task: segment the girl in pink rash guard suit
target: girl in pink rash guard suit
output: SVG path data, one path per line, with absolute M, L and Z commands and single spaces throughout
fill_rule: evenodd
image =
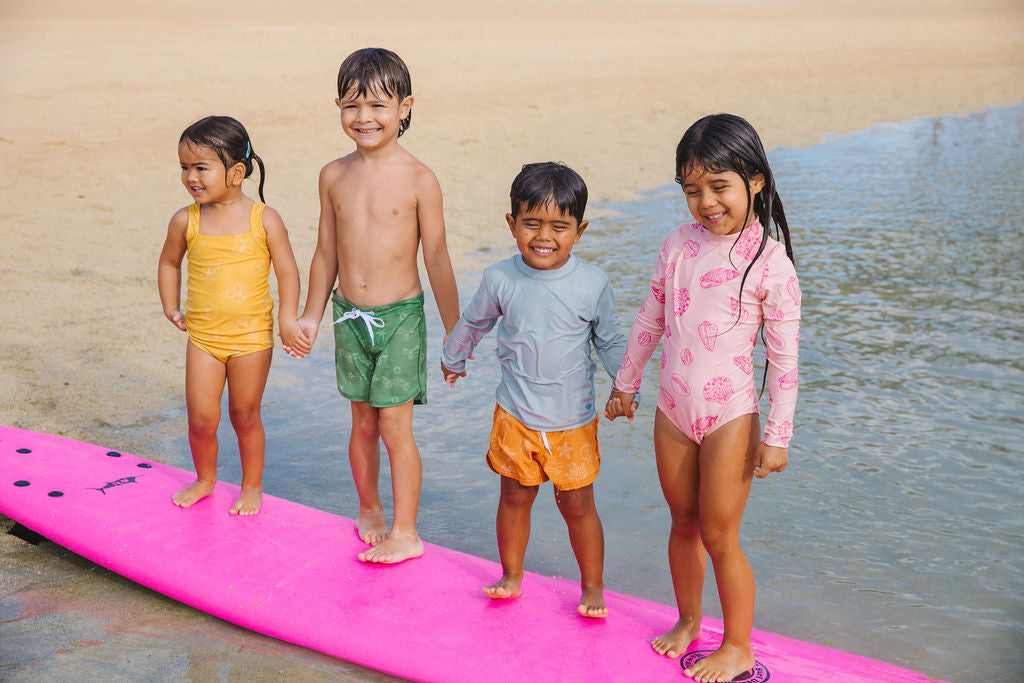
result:
M 659 477 L 673 520 L 669 544 L 669 561 L 680 617 L 676 625 L 651 643 L 658 653 L 678 658 L 700 634 L 702 586 L 707 555 L 712 556 L 725 624 L 722 647 L 685 670 L 686 675 L 701 681 L 728 681 L 755 665 L 750 640 L 753 620 L 754 576 L 739 543 L 739 525 L 754 474 L 760 477 L 786 468 L 798 383 L 797 359 L 801 294 L 793 262 L 788 226 L 761 141 L 749 123 L 739 117 L 722 114 L 702 118 L 685 133 L 677 149 L 676 170 L 695 223 L 682 224 L 668 238 L 660 251 L 648 293 L 632 327 L 625 356 L 606 409 L 607 417 L 632 416 L 632 396 L 640 387 L 643 369 L 661 339 L 663 343 L 654 438 Z M 766 342 L 770 409 L 762 439 L 752 353 L 761 328 Z M 773 222 L 780 241 L 769 235 Z

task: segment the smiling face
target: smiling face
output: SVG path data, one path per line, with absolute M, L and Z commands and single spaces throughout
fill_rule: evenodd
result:
M 358 82 L 347 90 L 345 97 L 335 100 L 341 111 L 341 121 L 344 131 L 361 149 L 370 150 L 379 149 L 397 140 L 399 133 L 401 121 L 409 115 L 413 102 L 413 96 L 408 96 L 400 101 L 395 97 L 386 95 L 381 87 L 369 88 L 362 94 L 358 94 Z
M 227 199 L 233 191 L 238 190 L 244 177 L 245 172 L 244 165 L 240 163 L 227 170 L 215 151 L 207 147 L 197 145 L 186 139 L 179 144 L 178 153 L 181 169 L 181 178 L 183 185 L 196 202 L 200 204 L 215 203 Z
M 739 174 L 733 171 L 713 173 L 701 166 L 682 170 L 682 186 L 690 212 L 695 219 L 710 232 L 717 235 L 726 235 L 735 234 L 752 223 L 755 217 L 753 207 L 753 198 L 764 186 L 764 177 L 760 174 L 755 174 L 748 185 Z
M 553 270 L 561 267 L 568 261 L 573 247 L 579 240 L 589 222 L 577 223 L 576 218 L 558 208 L 551 200 L 543 203 L 532 209 L 522 207 L 515 218 L 510 214 L 506 214 L 506 219 L 526 264 L 535 269 L 542 270 Z

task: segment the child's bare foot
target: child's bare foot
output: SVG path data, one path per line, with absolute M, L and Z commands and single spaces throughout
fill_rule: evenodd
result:
M 582 616 L 592 618 L 605 618 L 608 613 L 603 597 L 603 589 L 595 587 L 584 587 L 582 591 L 581 600 L 578 609 L 578 613 Z
M 383 508 L 372 508 L 368 509 L 361 509 L 356 524 L 357 532 L 360 539 L 364 542 L 375 546 L 385 541 L 389 536 L 389 530 L 383 512 Z
M 750 646 L 740 646 L 723 643 L 718 650 L 707 657 L 701 659 L 684 671 L 685 675 L 697 681 L 710 682 L 732 681 L 736 676 L 751 669 L 755 663 L 753 652 Z
M 364 552 L 359 553 L 358 557 L 361 561 L 369 563 L 394 564 L 410 559 L 418 557 L 423 554 L 424 547 L 422 541 L 415 532 L 402 532 L 393 530 L 386 540 Z
M 521 595 L 521 588 L 522 574 L 514 575 L 509 573 L 505 573 L 498 582 L 483 588 L 483 592 L 491 599 L 504 599 L 518 597 Z
M 651 643 L 652 647 L 657 653 L 673 659 L 677 658 L 684 654 L 689 645 L 700 635 L 701 617 L 694 618 L 680 618 L 676 623 L 673 628 L 657 637 Z
M 242 488 L 240 496 L 229 510 L 229 514 L 236 515 L 248 516 L 257 514 L 260 510 L 262 501 L 262 488 Z
M 202 499 L 212 494 L 215 486 L 215 482 L 208 482 L 197 478 L 190 486 L 173 494 L 172 499 L 173 503 L 180 507 L 187 508 Z

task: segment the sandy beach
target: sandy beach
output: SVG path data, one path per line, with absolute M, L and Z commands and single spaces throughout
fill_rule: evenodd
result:
M 0 424 L 57 434 L 159 459 L 150 444 L 183 431 L 183 423 L 159 417 L 183 403 L 184 337 L 164 319 L 156 289 L 156 265 L 169 217 L 189 200 L 179 181 L 175 146 L 182 128 L 205 114 L 229 114 L 244 122 L 267 166 L 266 198 L 286 221 L 304 285 L 316 237 L 318 171 L 324 163 L 353 149 L 337 121 L 335 81 L 339 62 L 355 48 L 373 45 L 395 49 L 411 68 L 415 100 L 413 124 L 401 143 L 434 170 L 444 190 L 448 238 L 457 273 L 482 249 L 508 247 L 504 224 L 509 182 L 525 161 L 564 160 L 587 179 L 593 206 L 672 182 L 674 147 L 685 127 L 701 115 L 728 110 L 753 122 L 768 147 L 809 145 L 825 136 L 923 116 L 961 114 L 1024 100 L 1024 4 L 1017 0 L 719 2 L 577 0 L 509 3 L 454 0 L 437 6 L 401 0 L 378 4 L 368 14 L 330 0 L 300 0 L 287 6 L 265 0 L 222 3 L 139 3 L 6 0 L 0 8 L 0 194 L 3 198 L 0 317 Z M 24 563 L 0 582 L 5 596 L 53 574 L 37 556 L 28 560 L 8 544 L 3 556 Z M 269 646 L 266 655 L 337 675 L 327 664 Z

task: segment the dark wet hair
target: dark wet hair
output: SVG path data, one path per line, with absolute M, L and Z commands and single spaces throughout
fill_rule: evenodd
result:
M 244 178 L 249 178 L 254 169 L 254 161 L 260 168 L 260 179 L 258 190 L 260 200 L 265 202 L 263 192 L 265 177 L 265 167 L 263 161 L 254 151 L 247 131 L 240 122 L 230 116 L 208 116 L 190 125 L 181 135 L 179 143 L 187 142 L 191 145 L 207 148 L 215 152 L 224 165 L 226 170 L 239 163 L 243 164 L 245 169 Z
M 744 119 L 735 115 L 722 113 L 704 117 L 689 127 L 678 144 L 676 152 L 675 181 L 681 184 L 687 172 L 698 168 L 713 173 L 735 172 L 742 178 L 747 189 L 748 210 L 752 200 L 754 211 L 767 234 L 772 234 L 773 223 L 775 228 L 773 237 L 784 244 L 788 258 L 794 260 L 788 225 L 763 145 L 755 129 Z M 751 197 L 749 183 L 756 174 L 763 175 L 764 185 L 758 194 Z M 747 271 L 763 251 L 765 244 L 763 239 Z M 737 242 L 743 233 L 742 229 L 737 236 Z
M 588 191 L 585 183 L 580 175 L 562 162 L 538 162 L 524 165 L 512 184 L 510 193 L 511 205 L 511 214 L 514 220 L 522 210 L 529 211 L 543 205 L 551 203 L 564 213 L 574 216 L 578 224 L 582 223 L 588 197 Z
M 337 82 L 339 100 L 344 99 L 345 95 L 355 86 L 355 97 L 363 96 L 369 93 L 394 97 L 400 103 L 411 94 L 411 78 L 407 67 L 402 59 L 394 52 L 381 48 L 364 48 L 351 53 L 342 63 L 339 70 Z M 398 136 L 400 137 L 408 128 L 411 122 L 411 110 L 406 117 L 400 121 Z

